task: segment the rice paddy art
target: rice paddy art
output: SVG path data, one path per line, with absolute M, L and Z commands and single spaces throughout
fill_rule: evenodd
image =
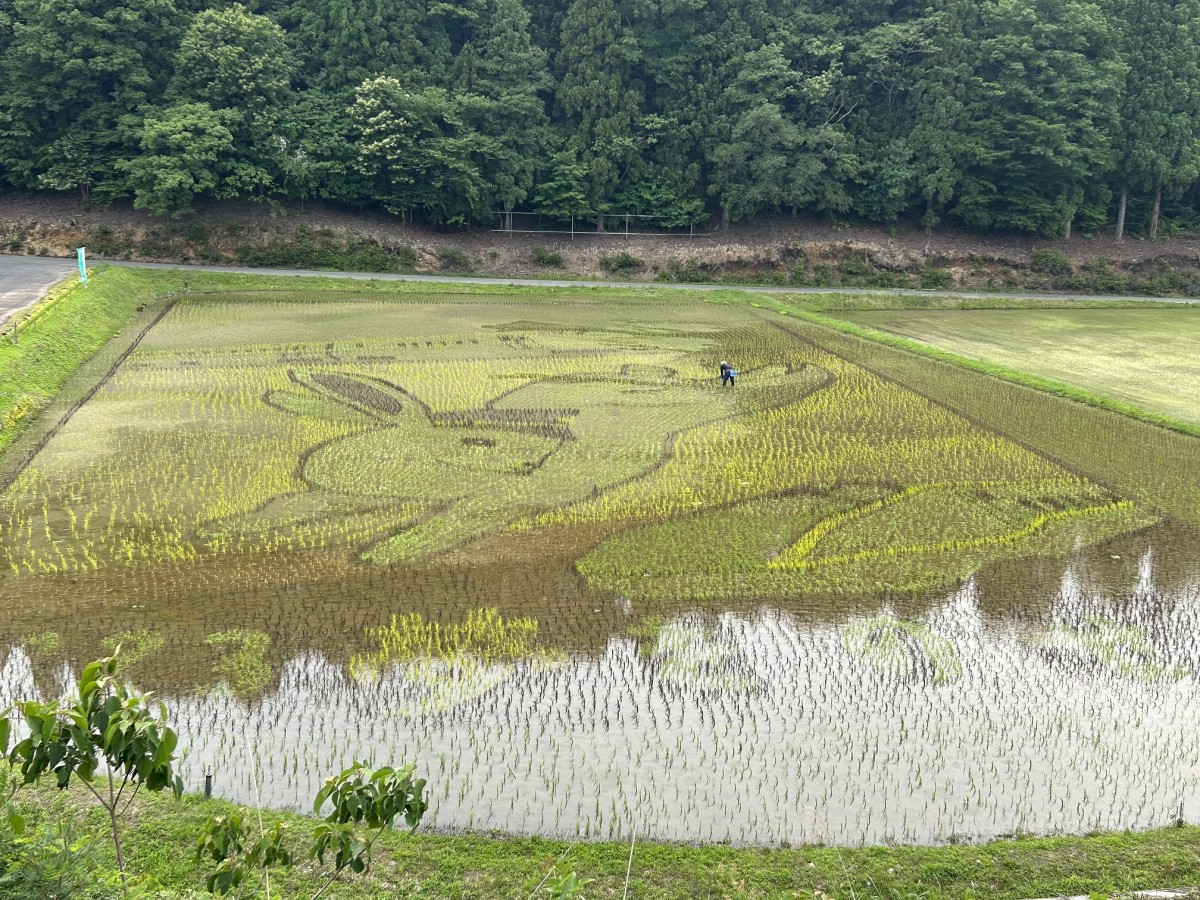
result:
M 1200 471 L 1200 442 L 1094 409 L 1059 408 L 1049 397 L 856 340 L 815 323 L 748 306 L 663 298 L 306 294 L 211 294 L 178 299 L 100 382 L 71 388 L 87 400 L 49 428 L 37 454 L 13 464 L 0 499 L 1 698 L 54 691 L 82 661 L 119 642 L 139 682 L 172 704 L 192 774 L 214 766 L 222 794 L 254 800 L 246 754 L 285 763 L 287 778 L 259 785 L 264 803 L 295 807 L 332 771 L 359 757 L 417 760 L 438 791 L 427 822 L 448 829 L 483 827 L 538 834 L 775 842 L 933 841 L 1017 831 L 1055 832 L 1158 824 L 1179 806 L 1200 803 L 1195 740 L 1145 745 L 1139 729 L 1154 716 L 1194 723 L 1200 604 L 1196 493 L 1183 473 Z M 728 358 L 741 373 L 734 388 L 721 386 L 716 365 Z M 1163 465 L 1139 472 L 1139 454 Z

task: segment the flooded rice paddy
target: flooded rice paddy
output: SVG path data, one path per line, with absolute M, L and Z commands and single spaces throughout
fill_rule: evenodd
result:
M 76 412 L 49 420 L 38 452 L 11 466 L 0 515 L 5 612 L 0 621 L 0 701 L 63 692 L 83 662 L 120 643 L 133 681 L 167 701 L 184 750 L 183 775 L 193 790 L 211 768 L 219 795 L 302 810 L 326 776 L 354 760 L 417 761 L 433 792 L 427 827 L 605 838 L 656 838 L 764 844 L 919 842 L 1146 827 L 1199 817 L 1200 533 L 1175 495 L 1139 495 L 1075 465 L 1056 448 L 1010 438 L 821 343 L 817 326 L 776 325 L 774 313 L 708 304 L 389 301 L 322 297 L 291 305 L 237 296 L 201 299 L 172 308 Z M 735 353 L 743 374 L 735 396 L 711 384 L 716 360 Z M 965 376 L 962 390 L 990 390 Z

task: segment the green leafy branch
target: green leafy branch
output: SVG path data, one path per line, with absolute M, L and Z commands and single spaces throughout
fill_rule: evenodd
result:
M 385 767 L 372 771 L 366 762 L 358 762 L 328 780 L 315 797 L 314 811 L 319 813 L 327 804 L 332 808 L 316 828 L 309 856 L 325 866 L 327 855 L 332 855 L 333 870 L 311 900 L 322 897 L 344 871 L 361 874 L 369 870 L 372 848 L 380 835 L 401 820 L 414 832 L 429 806 L 424 796 L 425 779 L 415 777 L 416 764 L 409 764 L 400 768 Z M 199 840 L 195 859 L 218 863 L 206 880 L 208 892 L 219 895 L 237 893 L 256 871 L 266 877 L 272 868 L 293 866 L 296 856 L 285 844 L 286 827 L 278 821 L 255 838 L 245 820 L 245 809 L 235 813 L 209 819 Z
M 149 695 L 137 695 L 119 676 L 119 646 L 111 656 L 86 665 L 79 678 L 76 695 L 47 703 L 31 700 L 18 701 L 0 713 L 0 750 L 12 765 L 19 768 L 23 785 L 31 784 L 52 775 L 60 789 L 67 789 L 73 776 L 83 783 L 107 814 L 123 892 L 127 889 L 126 866 L 118 821 L 143 786 L 152 793 L 170 789 L 177 798 L 182 792 L 182 783 L 174 768 L 177 734 L 166 725 L 168 711 L 162 703 L 151 704 Z M 28 735 L 10 748 L 14 712 L 23 722 Z M 23 824 L 12 804 L 14 790 L 7 799 L 9 823 L 17 831 Z

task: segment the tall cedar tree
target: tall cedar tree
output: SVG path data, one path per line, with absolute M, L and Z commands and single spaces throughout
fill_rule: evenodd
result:
M 1118 7 L 1122 48 L 1127 67 L 1122 107 L 1116 139 L 1117 161 L 1115 179 L 1119 197 L 1116 230 L 1117 240 L 1122 239 L 1125 227 L 1128 192 L 1132 189 L 1152 196 L 1147 232 L 1149 239 L 1156 239 L 1163 193 L 1177 194 L 1200 178 L 1200 3 L 1195 0 L 1125 0 Z
M 564 17 L 557 61 L 561 77 L 557 99 L 569 136 L 569 146 L 586 169 L 588 178 L 587 195 L 593 211 L 597 213 L 597 230 L 604 230 L 603 213 L 608 210 L 617 186 L 637 157 L 634 141 L 640 113 L 643 86 L 632 78 L 638 55 L 636 43 L 631 32 L 624 24 L 612 0 L 575 0 Z
M 1068 236 L 1078 216 L 1091 226 L 1103 220 L 1109 197 L 1105 184 L 1114 163 L 1110 135 L 1114 131 L 1125 68 L 1117 52 L 1114 30 L 1097 5 L 1086 0 L 1037 0 L 1031 3 L 1008 0 L 986 0 L 980 5 L 985 36 L 978 42 L 973 56 L 977 90 L 968 101 L 971 115 L 965 129 L 981 150 L 963 176 L 956 212 L 969 226 L 1018 230 Z
M 497 208 L 505 213 L 506 228 L 513 228 L 512 210 L 530 196 L 537 168 L 550 142 L 544 97 L 554 89 L 545 51 L 534 45 L 530 33 L 530 15 L 519 0 L 494 0 L 489 22 L 481 40 L 474 68 L 474 88 L 481 100 L 473 105 L 478 130 L 492 138 L 492 150 L 483 166 L 483 176 L 494 194 Z

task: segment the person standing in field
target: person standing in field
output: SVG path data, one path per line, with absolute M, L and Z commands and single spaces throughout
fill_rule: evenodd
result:
M 728 362 L 723 360 L 719 363 L 722 386 L 734 386 L 737 372 Z

